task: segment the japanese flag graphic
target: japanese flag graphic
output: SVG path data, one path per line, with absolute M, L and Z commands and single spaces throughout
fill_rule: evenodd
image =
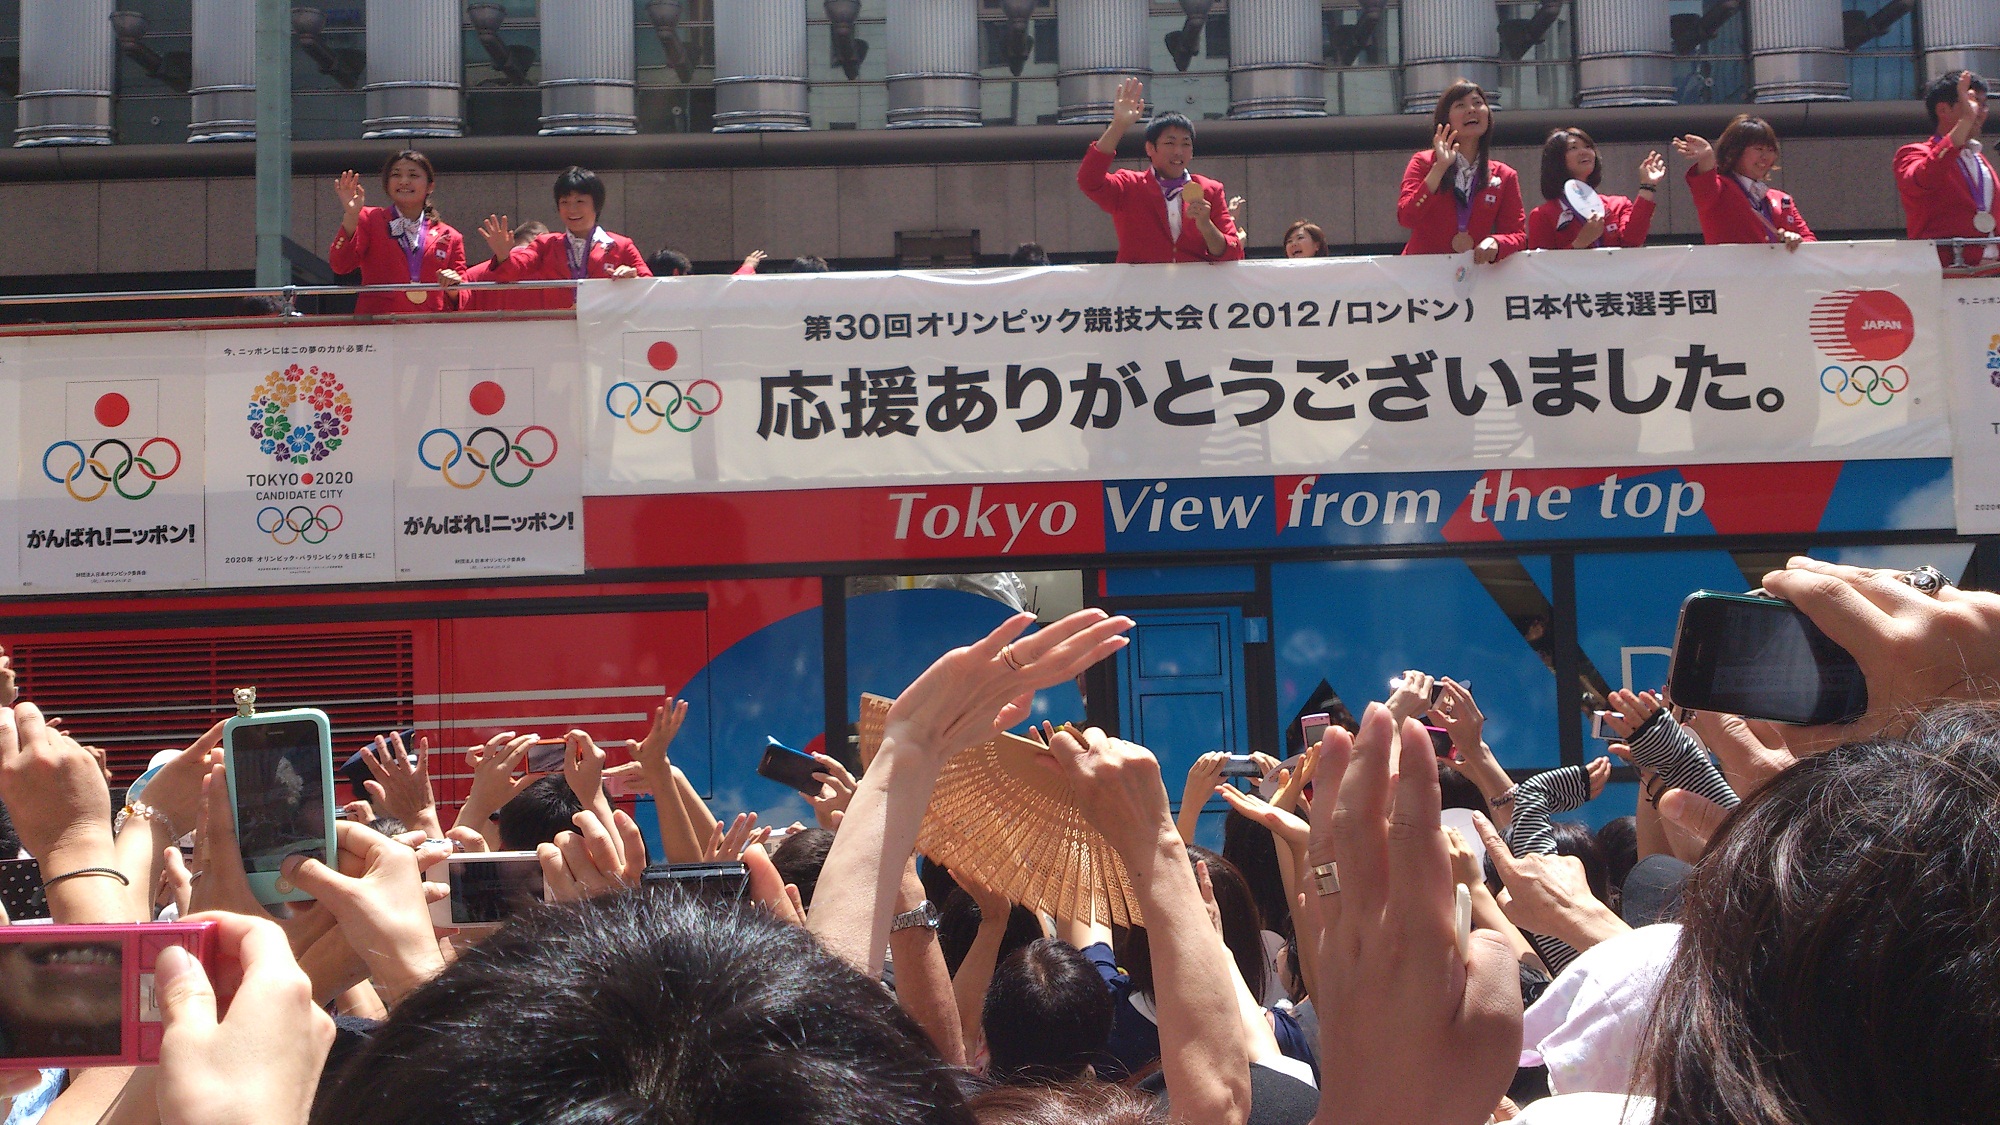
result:
M 65 427 L 63 436 L 73 439 L 101 436 L 135 437 L 142 440 L 159 436 L 159 385 L 157 380 L 72 381 L 65 385 Z
M 666 330 L 623 334 L 623 380 L 608 387 L 603 407 L 638 434 L 650 434 L 670 427 L 675 432 L 690 433 L 721 407 L 721 388 L 703 375 L 702 337 L 700 330 Z
M 484 427 L 497 427 L 510 431 L 536 423 L 535 388 L 535 371 L 529 368 L 514 369 L 446 369 L 439 372 L 438 417 L 434 424 L 463 433 Z

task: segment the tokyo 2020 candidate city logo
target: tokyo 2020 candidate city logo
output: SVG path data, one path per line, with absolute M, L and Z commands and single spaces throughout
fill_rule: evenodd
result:
M 1888 362 L 1900 358 L 1914 342 L 1915 322 L 1911 309 L 1897 294 L 1885 290 L 1839 290 L 1818 301 L 1811 312 L 1810 327 L 1817 349 L 1836 362 L 1823 365 L 1819 373 L 1820 386 L 1842 406 L 1887 405 L 1910 386 L 1910 373 L 1903 364 Z
M 647 348 L 644 358 L 656 376 L 642 389 L 635 381 L 616 381 L 607 390 L 604 403 L 608 412 L 625 423 L 634 433 L 647 434 L 657 431 L 663 423 L 677 432 L 686 433 L 696 429 L 704 419 L 716 413 L 722 405 L 722 393 L 718 384 L 707 378 L 696 378 L 684 387 L 666 375 L 680 360 L 679 350 L 670 341 L 658 340 Z

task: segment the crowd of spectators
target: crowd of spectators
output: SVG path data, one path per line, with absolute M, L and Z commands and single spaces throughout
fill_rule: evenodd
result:
M 1465 684 L 1408 671 L 1389 694 L 1285 759 L 1276 746 L 1239 789 L 1215 754 L 1194 763 L 1176 818 L 1155 756 L 1100 730 L 1042 725 L 1033 760 L 1130 878 L 1136 925 L 1027 910 L 1005 891 L 1025 853 L 978 878 L 918 855 L 919 830 L 949 764 L 1027 717 L 1034 696 L 1120 650 L 1132 621 L 1090 608 L 1037 628 L 1028 613 L 939 658 L 895 699 L 857 774 L 821 754 L 813 826 L 770 830 L 745 809 L 717 819 L 671 757 L 689 705 L 667 699 L 629 765 L 613 767 L 587 732 L 568 732 L 559 773 L 524 772 L 536 736 L 504 732 L 471 749 L 472 789 L 448 830 L 429 783 L 430 749 L 380 740 L 366 752 L 368 800 L 341 822 L 331 863 L 292 855 L 281 870 L 311 901 L 267 910 L 246 881 L 219 725 L 188 748 L 160 752 L 142 799 L 112 797 L 103 762 L 0 661 L 0 801 L 10 818 L 5 847 L 37 860 L 53 921 L 70 924 L 203 919 L 219 926 L 219 957 L 161 953 L 153 989 L 165 1023 L 158 1067 L 0 1071 L 0 1101 L 11 1125 L 96 1121 L 271 1124 L 612 1122 L 1296 1123 L 1778 1125 L 1949 1125 L 1993 1120 L 2000 1068 L 2000 596 L 1799 557 L 1762 580 L 1852 654 L 1867 678 L 1867 713 L 1836 727 L 1790 727 L 1674 707 L 1650 693 L 1614 692 L 1604 719 L 1644 783 L 1635 808 L 1597 832 L 1557 818 L 1601 797 L 1608 759 L 1510 778 L 1487 743 L 1479 705 Z M 533 851 L 551 898 L 480 934 L 437 928 L 428 907 L 445 856 L 492 849 Z M 0 957 L 0 1048 L 78 1017 Z M 742 897 L 722 901 L 644 878 L 651 862 L 741 861 Z M 664 857 L 607 794 L 607 771 L 651 794 Z M 1190 845 L 1198 812 L 1213 799 L 1230 808 L 1223 853 Z
M 431 205 L 437 174 L 423 153 L 404 150 L 389 159 L 380 176 L 389 207 L 365 207 L 366 190 L 357 172 L 344 172 L 335 186 L 345 212 L 328 257 L 336 273 L 359 273 L 363 285 L 434 286 L 360 295 L 359 315 L 573 307 L 574 293 L 567 287 L 459 290 L 462 284 L 683 275 L 694 271 L 685 256 L 669 248 L 645 259 L 629 240 L 598 225 L 606 190 L 594 172 L 573 166 L 556 177 L 553 194 L 560 230 L 490 214 L 478 227 L 491 259 L 467 268 L 463 239 Z M 1432 145 L 1410 157 L 1395 206 L 1398 222 L 1410 232 L 1403 254 L 1470 254 L 1475 263 L 1494 263 L 1522 250 L 1644 246 L 1668 167 L 1658 151 L 1641 161 L 1633 197 L 1597 192 L 1604 175 L 1593 139 L 1580 127 L 1559 128 L 1546 137 L 1537 187 L 1544 201 L 1527 212 L 1519 173 L 1489 154 L 1495 111 L 1481 86 L 1461 78 L 1441 93 L 1433 115 Z M 1143 82 L 1130 77 L 1116 91 L 1111 121 L 1077 168 L 1077 184 L 1115 223 L 1120 263 L 1222 262 L 1244 259 L 1247 235 L 1238 223 L 1244 202 L 1218 181 L 1194 172 L 1195 125 L 1178 112 L 1148 117 Z M 1945 73 L 1928 88 L 1924 105 L 1932 136 L 1898 150 L 1892 171 L 1912 239 L 1985 239 L 1996 234 L 1996 174 L 1978 139 L 1987 118 L 1987 82 L 1964 70 Z M 1743 113 L 1713 141 L 1693 135 L 1672 138 L 1706 243 L 1798 245 L 1816 238 L 1793 198 L 1767 182 L 1780 163 L 1780 141 L 1769 121 Z M 1288 226 L 1281 245 L 1287 259 L 1328 254 L 1323 229 L 1306 218 Z M 1947 264 L 2000 267 L 2000 241 L 1940 252 Z M 1119 142 L 1144 119 L 1146 168 L 1114 169 Z M 1009 257 L 1013 265 L 1048 264 L 1042 247 L 1026 242 Z M 761 248 L 746 256 L 735 274 L 766 272 L 768 255 Z M 788 273 L 825 272 L 824 259 L 804 255 L 789 262 Z

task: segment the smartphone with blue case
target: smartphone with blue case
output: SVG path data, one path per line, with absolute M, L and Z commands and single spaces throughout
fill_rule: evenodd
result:
M 279 870 L 286 859 L 296 853 L 332 865 L 336 851 L 334 781 L 330 728 L 326 713 L 316 709 L 299 709 L 233 717 L 226 722 L 223 737 L 226 769 L 238 841 L 250 887 L 261 904 L 309 900 L 312 896 L 293 886 Z

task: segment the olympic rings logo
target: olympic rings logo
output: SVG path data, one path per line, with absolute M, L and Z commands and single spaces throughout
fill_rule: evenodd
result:
M 289 546 L 301 542 L 312 546 L 321 543 L 344 523 L 344 515 L 338 507 L 330 504 L 315 510 L 305 505 L 296 505 L 285 511 L 273 506 L 263 507 L 255 517 L 259 530 L 271 536 L 278 546 Z
M 423 435 L 417 446 L 418 459 L 425 468 L 437 472 L 454 488 L 467 489 L 475 487 L 490 475 L 495 482 L 507 488 L 519 487 L 531 479 L 534 471 L 552 464 L 558 450 L 558 442 L 552 431 L 542 425 L 530 425 L 517 432 L 511 440 L 502 430 L 489 426 L 479 428 L 463 439 L 450 429 L 434 428 Z M 468 460 L 477 470 L 477 475 L 465 481 L 453 476 L 453 468 Z M 529 445 L 531 435 L 538 435 L 547 442 L 547 452 L 537 460 Z M 502 466 L 515 463 L 523 470 L 518 478 L 510 479 L 502 473 Z M 479 447 L 483 435 L 490 435 L 498 442 L 489 452 Z M 452 449 L 446 454 L 442 449 L 443 440 L 451 441 Z
M 664 379 L 654 380 L 642 393 L 636 383 L 625 381 L 612 384 L 605 395 L 605 407 L 613 417 L 623 420 L 634 433 L 653 434 L 664 423 L 677 432 L 688 433 L 696 429 L 703 419 L 716 413 L 722 404 L 722 391 L 714 381 L 703 378 L 690 383 L 685 392 L 673 381 Z M 713 391 L 713 404 L 704 407 L 695 396 L 704 385 Z M 672 398 L 663 404 L 656 394 L 662 387 L 672 391 Z M 642 412 L 652 416 L 650 424 L 642 425 L 637 421 Z M 675 419 L 685 410 L 690 420 L 685 426 Z
M 92 502 L 112 491 L 126 500 L 141 500 L 150 495 L 161 481 L 173 476 L 181 466 L 182 456 L 177 444 L 165 437 L 154 437 L 143 443 L 136 452 L 124 441 L 114 438 L 100 439 L 87 454 L 80 443 L 67 439 L 55 442 L 45 450 L 41 463 L 44 473 L 50 481 L 62 485 L 74 500 Z M 163 472 L 152 453 L 157 445 L 172 453 L 172 463 Z M 94 492 L 79 492 L 77 485 L 87 471 L 98 483 Z M 146 482 L 142 490 L 128 491 L 125 484 L 136 475 Z M 69 451 L 60 461 L 66 466 L 59 473 L 51 463 L 58 450 Z M 100 457 L 110 447 L 120 451 L 115 462 Z
M 1819 379 L 1822 389 L 1833 396 L 1842 406 L 1855 406 L 1865 401 L 1876 406 L 1885 406 L 1909 386 L 1910 378 L 1908 370 L 1900 364 L 1891 364 L 1880 369 L 1868 364 L 1858 364 L 1851 369 L 1836 365 L 1828 365 L 1820 371 Z

